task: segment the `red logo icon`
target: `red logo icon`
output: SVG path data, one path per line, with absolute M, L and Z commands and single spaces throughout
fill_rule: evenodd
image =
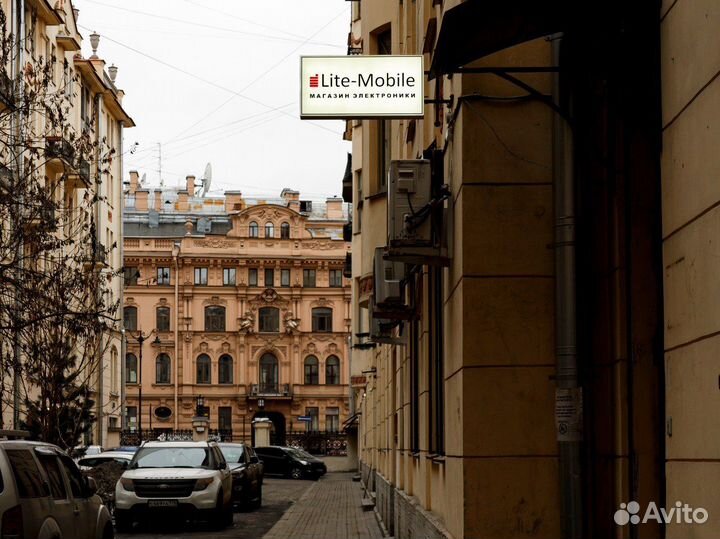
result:
M 319 85 L 319 77 L 317 73 L 316 75 L 312 76 L 310 76 L 310 87 L 313 88 L 317 88 Z

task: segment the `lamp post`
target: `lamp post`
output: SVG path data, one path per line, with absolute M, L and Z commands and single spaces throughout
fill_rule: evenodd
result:
M 143 413 L 142 396 L 142 368 L 143 344 L 150 336 L 154 334 L 156 330 L 153 330 L 145 335 L 141 330 L 135 334 L 131 332 L 128 332 L 133 339 L 136 340 L 139 346 L 138 371 L 138 425 L 139 441 L 142 442 L 143 435 L 142 432 L 142 417 Z M 152 344 L 160 345 L 161 343 L 159 337 L 157 334 Z

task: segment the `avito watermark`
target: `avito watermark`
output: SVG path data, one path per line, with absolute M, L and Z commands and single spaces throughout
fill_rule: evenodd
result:
M 614 518 L 616 524 L 623 526 L 629 524 L 637 525 L 641 523 L 652 522 L 663 523 L 667 524 L 671 523 L 702 524 L 708 520 L 709 516 L 708 511 L 703 508 L 693 508 L 687 504 L 678 501 L 669 510 L 663 507 L 659 508 L 655 502 L 650 502 L 647 507 L 644 513 L 640 517 L 640 512 L 641 508 L 639 503 L 631 500 L 628 504 L 621 503 L 619 510 L 615 511 Z

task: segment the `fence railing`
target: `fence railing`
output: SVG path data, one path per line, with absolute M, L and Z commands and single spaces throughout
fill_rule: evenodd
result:
M 187 429 L 172 430 L 166 429 L 144 429 L 141 434 L 138 430 L 123 430 L 120 434 L 120 445 L 125 446 L 139 446 L 142 441 L 193 441 L 193 429 Z M 233 431 L 229 429 L 211 429 L 207 432 L 209 441 L 224 442 L 233 442 Z
M 324 431 L 288 431 L 285 436 L 287 446 L 299 448 L 315 455 L 332 456 L 347 456 L 347 436 L 344 432 Z

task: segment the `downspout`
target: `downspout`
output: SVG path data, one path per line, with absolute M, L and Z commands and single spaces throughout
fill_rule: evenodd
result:
M 576 230 L 575 207 L 574 148 L 573 133 L 567 119 L 556 113 L 553 117 L 553 160 L 555 224 L 554 231 L 555 257 L 555 325 L 556 349 L 556 402 L 555 415 L 559 457 L 562 535 L 566 539 L 580 539 L 584 536 L 581 464 L 580 453 L 583 435 L 582 402 L 582 389 L 579 383 L 577 354 L 576 283 Z M 553 98 L 555 105 L 567 111 L 569 101 L 563 91 L 561 73 L 556 71 L 553 76 Z M 563 37 L 559 34 L 552 39 L 553 65 L 560 66 Z
M 175 242 L 173 248 L 174 273 L 175 279 L 174 294 L 174 310 L 175 314 L 174 329 L 174 360 L 175 366 L 173 370 L 174 380 L 174 407 L 173 411 L 174 421 L 174 428 L 177 432 L 179 428 L 178 390 L 179 352 L 179 284 L 180 280 L 179 271 L 179 264 L 180 242 Z
M 119 121 L 118 145 L 119 147 L 118 155 L 120 156 L 119 163 L 119 222 L 120 226 L 118 239 L 120 266 L 122 272 L 122 276 L 119 281 L 119 299 L 120 315 L 119 319 L 121 344 L 120 371 L 120 419 L 121 431 L 125 429 L 125 356 L 127 352 L 126 345 L 125 331 L 123 326 L 124 316 L 124 290 L 125 286 L 124 279 L 124 204 L 125 204 L 123 187 L 124 173 L 124 146 L 123 142 L 124 132 L 124 120 Z
M 23 90 L 22 68 L 24 61 L 24 47 L 21 40 L 25 34 L 24 7 L 24 0 L 15 0 L 15 16 L 11 18 L 15 31 L 15 48 L 16 52 L 14 65 L 12 64 L 15 99 L 19 102 L 22 98 Z M 22 359 L 19 330 L 15 327 L 13 338 L 14 342 L 13 375 L 13 429 L 20 429 L 20 367 Z M 19 145 L 22 138 L 22 107 L 12 114 L 11 119 L 14 123 L 11 129 L 13 140 L 13 152 L 15 161 L 17 186 L 22 182 L 23 169 L 23 160 L 19 150 Z M 17 270 L 22 278 L 24 249 L 22 238 L 18 243 L 17 256 Z M 22 191 L 20 190 L 19 203 L 21 209 L 24 205 Z M 20 309 L 19 301 L 16 294 L 16 308 Z M 20 233 L 22 236 L 22 231 L 15 231 Z
M 100 191 L 102 171 L 100 161 L 100 112 L 101 94 L 97 93 L 94 98 L 95 104 L 95 140 L 96 196 L 98 197 L 95 203 L 95 244 L 93 247 L 93 267 L 96 261 L 96 257 L 100 255 L 99 248 L 101 243 L 100 238 Z M 96 358 L 98 365 L 97 410 L 97 422 L 98 444 L 104 446 L 106 441 L 103 436 L 104 430 L 103 425 L 104 395 L 104 357 L 103 344 L 105 335 L 101 333 Z M 96 305 L 100 304 L 102 292 L 99 287 L 96 291 Z M 100 269 L 97 270 L 99 274 L 103 271 Z

